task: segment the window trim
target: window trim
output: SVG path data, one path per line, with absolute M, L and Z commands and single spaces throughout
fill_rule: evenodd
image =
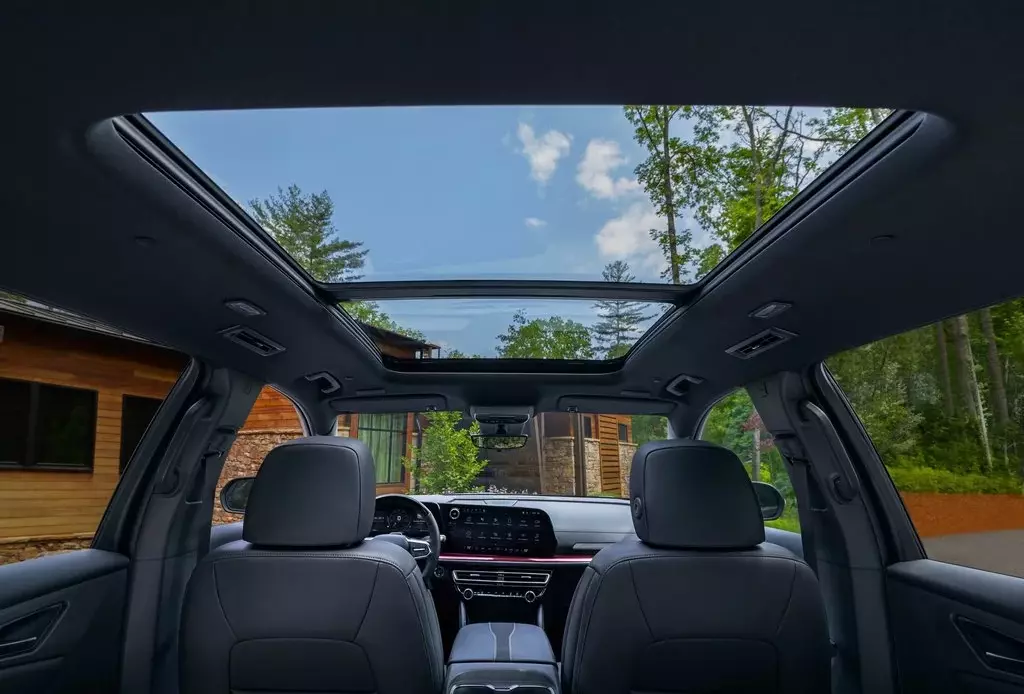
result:
M 14 461 L 0 460 L 0 470 L 38 471 L 43 472 L 69 472 L 91 474 L 95 471 L 96 439 L 99 413 L 98 409 L 99 399 L 98 390 L 41 381 L 37 381 L 0 376 L 0 380 L 27 384 L 29 388 L 28 413 L 28 423 L 25 434 L 26 440 L 26 461 Z M 39 420 L 39 411 L 40 391 L 42 387 L 85 393 L 91 395 L 91 425 L 87 433 L 88 465 L 67 464 L 35 461 L 36 453 L 36 439 L 35 434 Z

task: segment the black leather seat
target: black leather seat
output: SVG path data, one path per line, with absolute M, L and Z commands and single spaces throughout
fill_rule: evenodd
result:
M 364 541 L 371 528 L 375 498 L 374 463 L 367 447 L 358 440 L 327 436 L 292 440 L 273 449 L 260 468 L 248 502 L 242 538 L 211 551 L 196 567 L 186 593 L 180 637 L 181 663 L 181 691 L 193 694 L 244 692 L 375 692 L 381 694 L 436 694 L 443 684 L 444 670 L 441 640 L 435 609 L 413 557 L 388 542 Z
M 630 479 L 634 525 L 639 540 L 625 540 L 598 552 L 575 590 L 565 631 L 562 670 L 563 692 L 571 694 L 646 692 L 819 694 L 830 691 L 830 644 L 824 607 L 815 576 L 806 563 L 781 547 L 764 543 L 764 528 L 758 502 L 743 466 L 731 451 L 705 442 L 684 439 L 644 444 L 635 454 Z

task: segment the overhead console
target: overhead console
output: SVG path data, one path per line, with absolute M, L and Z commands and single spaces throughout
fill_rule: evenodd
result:
M 445 553 L 493 555 L 524 557 L 552 557 L 555 553 L 557 542 L 551 520 L 547 513 L 539 509 L 516 507 L 452 504 L 441 504 L 441 510 L 446 537 Z

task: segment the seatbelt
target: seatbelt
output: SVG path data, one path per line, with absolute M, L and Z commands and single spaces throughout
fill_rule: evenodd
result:
M 789 468 L 790 476 L 798 502 L 798 511 L 802 540 L 804 559 L 817 577 L 818 569 L 816 554 L 816 541 L 814 528 L 818 520 L 814 515 L 812 497 L 809 480 L 809 462 L 798 439 L 793 434 L 775 436 L 774 441 L 777 448 L 782 454 Z

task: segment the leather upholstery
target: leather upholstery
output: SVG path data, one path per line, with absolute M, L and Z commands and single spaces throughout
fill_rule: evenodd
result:
M 585 571 L 570 605 L 562 652 L 562 683 L 565 694 L 648 692 L 816 693 L 829 691 L 831 650 L 824 607 L 815 576 L 805 562 L 781 547 L 763 543 L 763 526 L 758 533 L 750 526 L 754 512 L 760 517 L 759 507 L 740 461 L 728 451 L 709 444 L 642 445 L 634 460 L 631 484 L 645 508 L 635 523 L 639 539 L 624 540 L 599 552 Z M 678 527 L 680 523 L 725 524 L 724 529 Z M 731 467 L 732 471 L 705 471 L 698 468 L 716 465 Z M 740 515 L 739 519 L 723 517 L 721 508 Z M 692 503 L 695 509 L 671 508 Z M 673 459 L 682 470 L 669 467 Z M 694 516 L 698 509 L 708 516 Z
M 263 497 L 248 506 L 244 532 L 256 521 L 256 538 L 270 541 L 269 547 L 239 540 L 217 547 L 198 563 L 186 591 L 180 635 L 180 690 L 192 694 L 243 692 L 376 692 L 380 694 L 437 694 L 444 677 L 441 637 L 433 602 L 424 585 L 419 568 L 412 556 L 392 544 L 370 541 L 354 544 L 350 537 L 362 526 L 364 513 L 372 519 L 374 487 L 363 484 L 367 453 L 362 446 L 334 446 L 317 438 L 284 444 L 270 453 L 275 465 L 262 467 L 252 490 L 267 494 L 276 487 L 291 493 L 309 487 L 314 474 L 325 473 L 319 483 L 329 491 L 316 493 L 324 503 L 333 490 L 334 503 L 355 505 L 359 511 L 343 513 L 326 508 L 319 522 L 296 496 L 288 503 Z M 287 526 L 279 533 L 261 523 L 263 512 Z M 308 539 L 294 536 L 302 528 L 327 546 L 310 546 Z M 302 542 L 294 547 L 277 544 L 287 536 Z M 327 469 L 330 465 L 361 468 L 340 473 Z M 347 522 L 341 533 L 320 525 Z M 312 459 L 318 451 L 332 463 Z M 338 485 L 356 484 L 359 494 Z
M 764 525 L 759 503 L 746 471 L 731 451 L 711 443 L 686 439 L 645 443 L 635 453 L 630 477 L 635 533 L 645 543 L 653 546 L 698 549 L 748 548 L 764 542 Z
M 520 623 L 489 622 L 466 625 L 460 629 L 453 644 L 448 663 L 489 662 L 541 663 L 554 665 L 556 661 L 546 633 L 536 625 Z
M 243 539 L 252 544 L 267 547 L 344 547 L 360 543 L 369 534 L 372 524 L 376 492 L 374 462 L 369 449 L 358 439 L 330 436 L 316 436 L 292 440 L 276 446 L 266 457 L 252 486 L 243 523 Z

